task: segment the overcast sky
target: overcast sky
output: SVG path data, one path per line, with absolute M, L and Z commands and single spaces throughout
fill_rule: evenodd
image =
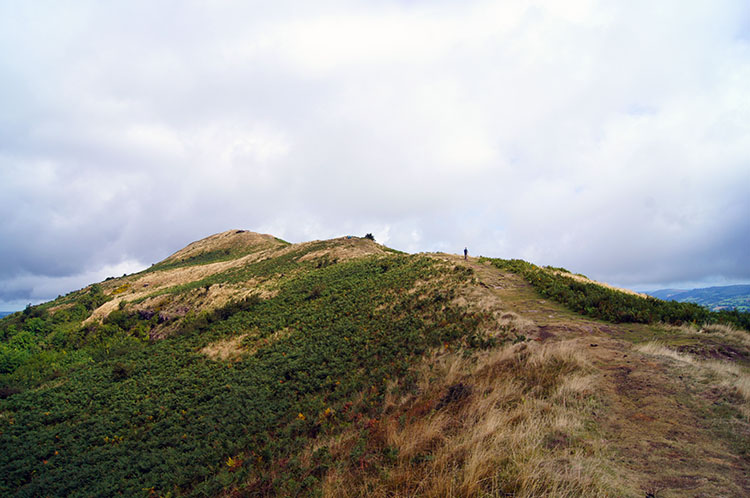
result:
M 60 295 L 106 277 L 140 270 L 201 237 L 234 228 L 270 233 L 293 242 L 372 232 L 378 241 L 407 252 L 442 251 L 511 258 L 564 267 L 613 284 L 640 289 L 750 282 L 750 4 L 747 0 L 387 1 L 28 1 L 0 0 L 0 309 L 12 310 Z

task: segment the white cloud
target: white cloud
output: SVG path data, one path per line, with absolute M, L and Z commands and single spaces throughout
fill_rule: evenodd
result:
M 439 250 L 527 258 L 543 264 L 563 265 L 601 279 L 629 285 L 708 279 L 750 279 L 746 255 L 750 143 L 750 52 L 746 24 L 750 8 L 745 2 L 726 0 L 717 2 L 489 1 L 464 2 L 280 2 L 265 5 L 236 2 L 124 3 L 4 3 L 0 8 L 0 150 L 0 279 L 48 279 L 67 286 L 65 278 L 124 261 L 156 261 L 196 238 L 234 227 L 265 231 L 293 241 L 372 232 L 378 240 L 408 251 Z

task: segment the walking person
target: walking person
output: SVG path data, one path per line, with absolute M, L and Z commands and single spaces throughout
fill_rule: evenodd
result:
M 467 260 L 468 254 L 468 250 L 465 246 L 464 253 L 464 259 Z

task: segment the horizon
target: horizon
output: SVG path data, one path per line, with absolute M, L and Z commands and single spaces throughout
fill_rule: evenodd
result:
M 689 284 L 700 287 L 750 282 L 750 195 L 750 101 L 746 98 L 750 69 L 750 3 L 740 0 L 705 2 L 615 3 L 598 0 L 561 2 L 511 0 L 342 2 L 283 0 L 262 6 L 233 0 L 216 4 L 187 0 L 177 5 L 139 1 L 101 3 L 78 0 L 64 3 L 0 2 L 0 101 L 0 308 L 44 301 L 112 275 L 132 273 L 209 234 L 240 225 L 292 241 L 333 238 L 338 233 L 373 234 L 379 242 L 406 252 L 470 252 L 566 268 L 602 282 L 639 291 Z
M 656 285 L 649 289 L 649 285 L 628 287 L 611 282 L 601 281 L 607 284 L 628 290 L 643 293 L 647 293 L 665 290 L 683 290 L 687 291 L 717 287 L 726 287 L 738 285 L 750 285 L 750 281 L 731 283 L 722 283 L 705 285 L 699 282 L 689 283 L 682 282 L 671 286 L 660 286 Z M 0 306 L 0 313 L 13 313 L 23 311 L 27 305 L 38 305 L 53 300 L 58 296 L 54 296 L 47 299 L 38 300 L 34 302 L 16 303 L 12 305 L 5 304 L 4 307 Z M 133 271 L 124 273 L 129 275 L 141 272 L 187 246 L 191 243 L 202 239 L 196 239 L 168 253 L 161 259 L 152 263 L 145 264 Z M 103 282 L 106 278 L 113 277 L 118 278 L 119 274 L 105 275 L 97 280 L 90 281 L 80 287 L 72 288 L 58 295 L 62 295 L 79 290 L 91 284 Z M 469 256 L 496 258 L 500 257 L 490 254 L 483 254 L 473 255 L 469 252 Z M 589 278 L 592 278 L 583 271 L 579 271 L 569 268 L 564 268 L 575 274 L 582 274 Z M 329 239 L 350 236 L 362 237 L 364 235 L 344 234 L 335 236 Z M 415 254 L 433 252 L 447 252 L 445 251 L 419 251 L 407 254 Z M 293 244 L 306 242 L 310 240 L 293 241 L 286 241 Z M 528 261 L 539 266 L 549 266 L 533 261 Z M 463 251 L 448 254 L 463 255 Z M 380 244 L 385 245 L 375 237 L 375 241 Z M 500 259 L 523 259 L 508 257 Z M 330 240 L 328 239 L 310 239 L 314 240 Z M 221 232 L 205 236 L 207 237 Z M 688 285 L 683 287 L 678 285 Z M 391 248 L 401 250 L 395 247 Z

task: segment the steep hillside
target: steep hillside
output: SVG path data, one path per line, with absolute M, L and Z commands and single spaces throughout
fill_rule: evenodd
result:
M 486 496 L 747 496 L 750 490 L 750 335 L 742 329 L 748 316 L 737 313 L 710 313 L 698 306 L 647 299 L 520 261 L 463 258 L 442 254 L 404 255 L 358 236 L 290 245 L 271 236 L 231 230 L 198 241 L 143 272 L 104 281 L 0 321 L 0 494 L 23 496 L 101 495 L 158 496 Z

